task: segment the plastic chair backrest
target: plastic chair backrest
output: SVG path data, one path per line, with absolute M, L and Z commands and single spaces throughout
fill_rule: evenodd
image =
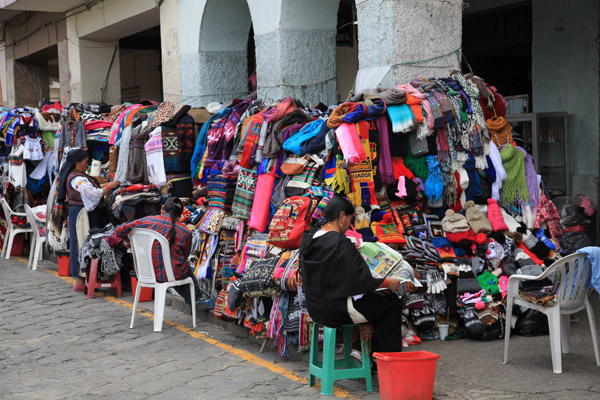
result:
M 133 228 L 129 235 L 130 242 L 138 281 L 146 283 L 157 283 L 152 257 L 152 247 L 157 240 L 162 252 L 162 256 L 168 281 L 175 281 L 172 265 L 169 242 L 164 236 L 152 230 L 143 228 Z
M 566 310 L 580 307 L 584 302 L 587 292 L 585 285 L 591 273 L 591 262 L 584 253 L 574 253 L 557 261 L 553 265 L 557 265 L 556 270 L 560 284 L 556 291 L 561 309 Z
M 11 219 L 12 215 L 12 211 L 9 205 L 4 197 L 3 196 L 0 200 L 1 205 L 4 212 L 8 228 L 9 230 L 12 226 Z
M 40 238 L 40 233 L 39 228 L 38 219 L 36 215 L 29 205 L 25 204 L 24 207 L 28 222 L 29 222 L 30 227 L 31 227 L 36 240 Z

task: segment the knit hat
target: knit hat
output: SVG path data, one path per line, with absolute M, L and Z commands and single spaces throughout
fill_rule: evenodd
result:
M 475 203 L 472 200 L 465 202 L 466 218 L 469 224 L 475 233 L 481 233 L 479 232 L 488 233 L 492 233 L 492 227 L 489 220 L 475 207 Z
M 503 218 L 500 208 L 497 203 L 495 199 L 488 199 L 487 217 L 491 224 L 493 231 L 498 232 L 502 232 L 509 231 L 509 229 Z
M 368 216 L 367 216 L 363 207 L 357 207 L 355 210 L 355 221 L 354 225 L 355 229 L 369 228 L 370 225 Z
M 467 242 L 475 243 L 477 240 L 477 236 L 470 227 L 467 231 L 458 232 L 452 233 L 454 232 L 446 232 L 446 236 L 448 240 L 452 243 L 456 243 Z
M 490 238 L 488 241 L 488 248 L 486 253 L 486 257 L 489 262 L 491 266 L 495 268 L 499 266 L 501 261 L 504 257 L 504 248 L 500 243 L 495 240 Z
M 512 138 L 511 127 L 504 117 L 494 117 L 486 121 L 487 127 L 490 134 L 491 139 L 498 148 L 500 148 L 506 144 L 512 143 Z
M 466 219 L 463 215 L 456 213 L 453 210 L 449 209 L 445 211 L 445 216 L 442 220 L 442 227 L 444 231 L 448 233 L 464 232 L 470 229 L 469 225 Z
M 485 271 L 477 277 L 477 279 L 481 287 L 486 290 L 487 294 L 496 294 L 501 292 L 498 285 L 498 278 L 494 275 L 488 271 Z
M 526 233 L 523 237 L 523 243 L 528 249 L 532 249 L 538 242 L 538 241 L 537 237 L 530 231 L 528 229 Z
M 502 217 L 510 232 L 517 232 L 517 230 L 520 226 L 519 222 L 502 208 L 500 208 L 501 213 Z

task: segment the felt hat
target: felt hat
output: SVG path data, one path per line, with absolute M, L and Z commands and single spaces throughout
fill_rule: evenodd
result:
M 488 201 L 487 213 L 487 217 L 491 224 L 492 228 L 494 232 L 502 232 L 509 231 L 509 229 L 503 218 L 501 210 L 499 206 L 495 200 L 490 198 L 486 200 Z
M 466 219 L 463 215 L 456 213 L 453 210 L 449 209 L 445 211 L 445 216 L 442 220 L 442 227 L 445 232 L 455 233 L 458 232 L 464 232 L 470 229 L 469 225 Z
M 221 109 L 222 105 L 221 103 L 217 102 L 211 102 L 213 103 L 209 103 L 206 107 L 207 111 L 211 113 L 212 114 L 216 113 Z
M 475 233 L 481 233 L 479 232 L 488 233 L 492 233 L 492 227 L 489 220 L 484 216 L 484 214 L 477 209 L 474 202 L 471 200 L 465 203 L 466 217 L 469 224 Z

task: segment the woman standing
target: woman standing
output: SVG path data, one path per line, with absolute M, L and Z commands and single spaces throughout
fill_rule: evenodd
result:
M 354 213 L 354 208 L 350 201 L 342 197 L 334 197 L 324 209 L 324 220 L 312 227 L 310 231 L 305 232 L 300 248 L 300 263 L 302 275 L 303 289 L 309 314 L 314 321 L 329 327 L 337 327 L 347 324 L 369 323 L 373 326 L 372 351 L 387 352 L 398 352 L 402 350 L 402 337 L 401 326 L 402 304 L 399 298 L 392 292 L 397 290 L 401 284 L 398 279 L 379 279 L 373 278 L 369 268 L 354 245 L 344 234 L 350 226 Z
M 100 205 L 105 195 L 111 190 L 119 186 L 121 181 L 114 181 L 101 186 L 94 178 L 86 174 L 89 156 L 85 150 L 75 149 L 68 153 L 66 160 L 60 171 L 58 194 L 57 200 L 61 201 L 66 197 L 68 204 L 68 222 L 69 236 L 70 270 L 71 276 L 78 279 L 74 286 L 74 291 L 84 291 L 84 279 L 78 275 L 80 267 L 78 258 L 79 248 L 76 227 L 77 218 L 81 210 L 85 208 L 88 214 L 90 228 L 101 228 L 106 225 L 107 220 Z

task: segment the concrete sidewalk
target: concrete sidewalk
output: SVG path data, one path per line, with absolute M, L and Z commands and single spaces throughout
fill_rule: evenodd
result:
M 101 399 L 244 398 L 255 399 L 320 398 L 319 389 L 306 386 L 307 366 L 306 355 L 293 354 L 288 361 L 277 358 L 270 340 L 264 353 L 259 352 L 261 341 L 243 339 L 247 334 L 244 328 L 218 323 L 207 312 L 199 313 L 198 328 L 191 329 L 191 317 L 177 308 L 183 308 L 179 299 L 171 297 L 165 315 L 166 320 L 161 333 L 152 332 L 152 303 L 140 303 L 148 312 L 137 316 L 135 329 L 129 329 L 132 298 L 129 292 L 121 299 L 97 295 L 92 301 L 82 294 L 74 292 L 71 285 L 55 275 L 56 265 L 42 260 L 38 271 L 28 270 L 24 261 L 0 260 L 3 278 L 0 282 L 0 399 Z M 583 312 L 572 326 L 571 354 L 563 356 L 563 374 L 553 375 L 548 336 L 530 338 L 515 336 L 511 338 L 510 364 L 502 365 L 503 341 L 479 342 L 466 339 L 455 341 L 425 341 L 409 350 L 425 350 L 441 355 L 437 367 L 434 394 L 435 399 L 501 399 L 514 398 L 543 399 L 600 399 L 600 367 L 596 367 L 587 318 Z M 379 393 L 366 393 L 363 381 L 336 381 L 336 397 L 378 399 Z M 596 297 L 593 303 L 598 317 L 600 305 Z

